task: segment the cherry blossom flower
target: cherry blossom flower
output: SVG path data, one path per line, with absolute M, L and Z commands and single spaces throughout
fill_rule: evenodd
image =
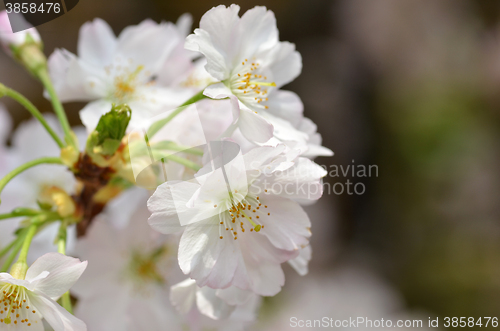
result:
M 323 169 L 306 158 L 297 157 L 298 151 L 284 152 L 286 147 L 282 145 L 275 147 L 259 147 L 244 155 L 244 169 L 237 167 L 228 168 L 223 179 L 218 171 L 198 176 L 196 180 L 183 182 L 167 182 L 159 187 L 147 203 L 152 214 L 148 221 L 155 230 L 164 233 L 173 233 L 183 230 L 179 248 L 179 265 L 184 273 L 197 281 L 199 287 L 207 286 L 216 289 L 223 289 L 232 285 L 240 289 L 252 291 L 261 295 L 274 295 L 279 292 L 284 282 L 284 276 L 280 264 L 296 257 L 300 248 L 307 246 L 311 223 L 307 215 L 295 200 L 317 200 L 322 194 L 321 178 L 327 174 Z
M 87 271 L 74 289 L 79 301 L 75 311 L 75 315 L 85 320 L 91 330 L 133 330 L 144 329 L 159 330 L 168 325 L 171 330 L 181 330 L 181 323 L 169 301 L 169 279 L 175 267 L 175 246 L 163 236 L 151 230 L 147 223 L 147 210 L 145 203 L 148 197 L 147 191 L 136 189 L 133 195 L 127 195 L 109 206 L 104 214 L 99 216 L 92 224 L 86 236 L 78 241 L 75 253 L 89 260 L 90 264 Z M 120 225 L 119 230 L 114 225 Z M 135 208 L 128 208 L 131 204 Z
M 75 317 L 55 301 L 72 287 L 82 274 L 87 266 L 87 262 L 80 262 L 80 260 L 57 253 L 47 253 L 35 261 L 27 271 L 25 279 L 18 279 L 7 273 L 0 273 L 0 316 L 0 329 L 5 330 L 44 330 L 42 319 L 46 320 L 55 331 L 87 331 L 85 323 Z
M 145 190 L 134 189 L 131 193 L 121 197 L 108 206 L 105 212 L 92 225 L 86 236 L 78 242 L 76 253 L 90 260 L 90 266 L 73 290 L 78 297 L 78 305 L 76 309 L 76 315 L 86 321 L 90 329 L 98 331 L 111 329 L 130 330 L 146 329 L 157 330 L 164 329 L 167 324 L 170 330 L 198 330 L 197 325 L 207 326 L 211 325 L 220 329 L 231 326 L 228 330 L 239 330 L 242 323 L 252 320 L 249 316 L 254 314 L 259 302 L 258 299 L 248 300 L 233 314 L 239 318 L 218 323 L 187 307 L 191 296 L 186 290 L 171 295 L 170 286 L 180 281 L 185 277 L 177 266 L 175 259 L 178 238 L 164 236 L 152 230 L 147 223 L 148 212 L 145 202 L 149 196 Z M 181 317 L 168 300 L 172 295 L 186 307 Z M 207 314 L 211 319 L 214 315 Z M 110 242 L 109 238 L 116 238 Z M 211 305 L 211 301 L 204 304 Z
M 158 85 L 155 80 L 161 72 L 164 72 L 163 79 L 167 81 L 169 76 L 164 67 L 166 62 L 173 53 L 174 60 L 167 62 L 174 67 L 181 61 L 180 67 L 185 66 L 185 61 L 191 61 L 176 50 L 183 39 L 180 30 L 172 23 L 156 23 L 150 20 L 146 20 L 136 26 L 127 27 L 117 38 L 107 23 L 100 19 L 96 19 L 81 26 L 78 46 L 79 57 L 65 50 L 56 50 L 49 59 L 50 73 L 59 97 L 63 101 L 91 101 L 80 113 L 81 120 L 90 132 L 94 129 L 101 115 L 110 111 L 112 103 L 120 104 L 126 103 L 132 108 L 132 119 L 128 128 L 140 127 L 145 120 L 159 113 L 173 109 L 189 98 L 193 92 L 188 89 L 173 89 Z
M 300 74 L 302 67 L 301 55 L 295 50 L 295 45 L 287 42 L 280 42 L 274 14 L 264 7 L 256 7 L 248 11 L 240 18 L 238 14 L 240 7 L 234 4 L 229 7 L 218 6 L 205 13 L 200 22 L 200 28 L 186 38 L 186 49 L 201 52 L 207 59 L 206 71 L 220 82 L 205 88 L 204 94 L 212 98 L 219 99 L 235 96 L 239 101 L 239 113 L 233 115 L 246 139 L 260 143 L 266 142 L 274 135 L 284 140 L 307 140 L 307 135 L 295 129 L 302 121 L 303 105 L 299 97 L 294 92 L 279 90 L 282 86 L 292 81 Z

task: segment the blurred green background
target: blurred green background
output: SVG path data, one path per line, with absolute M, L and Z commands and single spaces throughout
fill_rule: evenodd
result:
M 264 5 L 275 12 L 281 39 L 293 42 L 303 57 L 304 66 L 302 75 L 286 88 L 299 93 L 305 105 L 305 115 L 315 121 L 327 147 L 336 152 L 334 157 L 317 159 L 324 166 L 358 164 L 378 166 L 379 177 L 351 178 L 354 183 L 361 182 L 367 187 L 363 195 L 335 194 L 327 192 L 320 202 L 308 208 L 313 222 L 313 258 L 310 275 L 297 281 L 289 268 L 286 290 L 275 298 L 266 300 L 263 312 L 282 309 L 287 298 L 293 298 L 294 287 L 305 287 L 317 277 L 335 277 L 335 271 L 354 264 L 374 273 L 392 288 L 403 301 L 405 309 L 424 311 L 425 320 L 430 316 L 500 316 L 500 0 L 470 0 L 241 0 L 242 13 L 255 5 Z M 48 55 L 57 47 L 76 52 L 78 29 L 83 23 L 96 17 L 104 18 L 118 34 L 125 26 L 139 23 L 145 18 L 174 21 L 184 12 L 191 12 L 196 28 L 202 14 L 214 5 L 232 3 L 227 1 L 108 0 L 81 0 L 77 7 L 62 17 L 39 27 Z M 42 88 L 4 54 L 0 54 L 0 81 L 26 95 L 44 111 L 49 111 L 49 104 L 42 96 Z M 3 100 L 17 123 L 28 118 L 28 114 L 10 100 Z M 67 108 L 73 125 L 79 124 L 78 111 L 84 104 L 71 102 Z M 326 183 L 346 182 L 346 178 L 328 177 Z M 329 302 L 323 297 L 317 300 L 328 308 Z

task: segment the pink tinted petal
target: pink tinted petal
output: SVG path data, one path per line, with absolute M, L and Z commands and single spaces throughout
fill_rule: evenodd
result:
M 81 59 L 97 66 L 104 66 L 110 64 L 115 54 L 116 44 L 116 38 L 110 26 L 102 19 L 96 18 L 94 21 L 86 23 L 80 28 L 78 46 L 78 53 Z

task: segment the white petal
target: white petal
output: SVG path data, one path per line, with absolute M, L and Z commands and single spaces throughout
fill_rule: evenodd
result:
M 142 129 L 147 125 L 152 117 L 169 112 L 175 109 L 184 102 L 193 96 L 193 92 L 188 89 L 167 88 L 156 86 L 143 85 L 137 87 L 133 97 L 127 102 L 132 111 L 132 117 L 128 127 L 129 131 L 133 129 Z
M 65 309 L 48 297 L 40 293 L 29 292 L 29 298 L 35 310 L 40 313 L 49 324 L 55 331 L 86 331 L 87 329 L 85 323 L 71 314 Z
M 219 241 L 224 243 L 216 243 L 223 247 L 217 259 L 216 263 L 213 267 L 207 279 L 203 284 L 212 288 L 226 288 L 231 285 L 239 263 L 243 260 L 236 256 L 241 255 L 240 249 L 235 240 L 226 232 L 222 235 L 227 237 L 221 240 L 219 237 Z
M 294 268 L 294 269 L 299 275 L 304 276 L 308 273 L 308 264 L 311 259 L 312 255 L 312 250 L 310 245 L 309 245 L 304 248 L 300 250 L 299 256 L 287 262 Z
M 253 149 L 249 151 L 244 155 L 245 163 L 245 168 L 248 170 L 257 170 L 269 163 L 280 154 L 284 152 L 285 148 L 284 144 L 280 144 L 276 147 L 266 146 L 253 148 Z
M 261 222 L 266 226 L 261 230 L 262 234 L 266 236 L 274 246 L 280 249 L 291 251 L 297 250 L 309 243 L 307 238 L 311 235 L 310 230 L 311 224 L 308 216 L 299 204 L 289 199 L 269 195 L 267 196 L 261 196 L 261 203 L 269 208 L 264 208 L 260 215 Z
M 303 114 L 304 106 L 300 98 L 296 93 L 289 91 L 278 90 L 273 93 L 269 96 L 269 100 L 266 104 L 270 108 L 266 111 L 274 115 L 287 120 L 295 127 L 296 127 L 302 122 L 303 118 Z
M 285 282 L 285 277 L 282 269 L 279 264 L 260 264 L 252 267 L 248 269 L 249 274 L 252 280 L 252 290 L 257 294 L 265 296 L 273 296 L 280 292 L 282 287 Z
M 214 47 L 210 41 L 210 36 L 208 32 L 200 29 L 195 29 L 193 34 L 189 35 L 186 39 L 185 49 L 193 51 L 202 53 L 208 59 L 207 64 L 204 66 L 208 73 L 216 79 L 220 81 L 224 80 L 228 78 L 230 74 L 230 70 L 229 66 L 226 62 L 225 57 Z
M 17 279 L 8 273 L 0 273 L 0 281 L 3 282 L 15 285 L 26 287 L 27 289 L 31 289 L 31 285 L 29 281 L 22 279 Z
M 261 297 L 249 291 L 251 297 L 244 304 L 237 306 L 235 310 L 230 316 L 230 320 L 241 321 L 246 321 L 248 322 L 255 321 L 257 317 L 259 308 L 260 308 L 262 301 Z
M 116 43 L 116 38 L 110 26 L 104 21 L 101 19 L 97 18 L 90 22 L 86 22 L 80 29 L 78 43 L 78 53 L 81 59 L 97 66 L 103 66 L 111 63 L 114 55 L 115 55 Z
M 273 12 L 261 6 L 257 6 L 245 12 L 241 18 L 239 26 L 240 32 L 244 37 L 241 47 L 240 54 L 243 58 L 250 57 L 270 49 L 278 43 L 278 30 L 276 24 L 276 19 Z M 234 59 L 240 61 L 243 59 Z
M 326 176 L 327 173 L 325 169 L 307 158 L 301 157 L 294 161 L 295 165 L 282 172 L 276 172 L 273 176 L 267 175 L 263 175 L 253 182 L 252 191 L 259 194 L 266 189 L 271 193 L 277 196 L 285 197 L 291 199 L 296 199 L 317 200 L 322 196 L 323 192 L 322 177 Z
M 196 29 L 193 34 L 189 35 L 186 39 L 186 49 L 194 51 L 201 52 L 207 59 L 206 70 L 215 78 L 221 81 L 229 78 L 232 62 L 238 50 L 238 46 L 241 40 L 237 26 L 239 22 L 238 12 L 240 7 L 234 4 L 227 8 L 222 5 L 213 8 L 203 15 L 200 21 L 200 29 Z
M 191 14 L 189 13 L 185 13 L 180 16 L 176 22 L 176 25 L 179 32 L 181 36 L 185 37 L 186 36 L 191 32 L 193 22 L 193 18 Z
M 302 60 L 301 56 L 299 52 L 295 51 L 295 45 L 291 43 L 287 42 L 281 42 L 269 53 L 273 54 L 268 56 L 273 58 L 273 63 L 270 67 L 273 73 L 274 82 L 275 82 L 278 88 L 294 80 L 298 76 L 299 76 L 302 70 Z
M 225 240 L 219 239 L 219 230 L 218 217 L 213 217 L 215 218 L 195 223 L 187 226 L 180 240 L 178 256 L 180 269 L 187 275 L 197 280 L 199 286 L 203 284 L 215 265 L 220 254 L 224 247 Z
M 274 129 L 273 133 L 276 138 L 283 142 L 290 141 L 298 142 L 306 146 L 308 137 L 305 133 L 300 131 L 296 128 L 287 120 L 277 116 L 268 112 L 262 112 L 262 117 L 264 117 L 268 122 L 272 124 Z
M 80 277 L 87 266 L 87 262 L 82 262 L 78 259 L 63 255 L 59 253 L 47 253 L 35 261 L 28 270 L 26 276 L 26 280 L 33 280 L 43 272 L 47 271 L 50 273 L 49 276 L 39 281 L 35 288 L 35 290 L 45 294 L 54 300 L 58 299 L 63 294 L 69 290 Z
M 89 101 L 103 96 L 106 92 L 105 83 L 106 79 L 104 70 L 89 63 L 79 59 L 73 54 L 63 49 L 56 49 L 50 56 L 48 61 L 49 71 L 54 84 L 58 96 L 63 102 L 70 101 Z M 45 92 L 45 95 L 48 99 L 48 94 Z
M 196 281 L 192 279 L 187 279 L 171 287 L 170 296 L 170 300 L 173 306 L 182 314 L 187 314 L 191 309 L 195 301 L 197 288 Z
M 118 37 L 118 43 L 116 49 L 117 54 L 120 54 L 126 60 L 132 59 L 137 65 L 143 65 L 148 70 L 155 74 L 161 68 L 165 60 L 170 53 L 180 41 L 180 37 L 178 34 L 174 25 L 170 23 L 166 24 L 165 23 L 157 24 L 150 20 L 145 20 L 138 25 L 125 28 Z
M 212 289 L 208 287 L 203 287 L 197 291 L 196 296 L 197 307 L 201 313 L 213 319 L 218 320 L 226 318 L 234 311 L 235 307 L 227 304 L 223 300 L 216 296 L 216 290 Z
M 258 263 L 268 264 L 266 263 L 275 264 L 280 264 L 298 256 L 298 251 L 291 251 L 279 249 L 271 243 L 271 242 L 263 233 L 263 229 L 257 234 L 251 231 L 250 235 L 245 235 L 241 236 L 238 239 L 244 258 L 245 263 L 250 266 L 260 264 Z M 240 286 L 237 287 L 244 289 L 246 287 Z
M 158 72 L 156 81 L 159 86 L 168 86 L 172 87 L 181 84 L 190 78 L 196 75 L 194 71 L 195 67 L 192 61 L 192 54 L 199 54 L 185 50 L 181 42 L 170 54 L 167 58 L 162 67 Z M 193 79 L 197 82 L 197 76 Z M 205 72 L 204 68 L 201 69 Z M 199 86 L 202 88 L 205 86 Z
M 223 300 L 228 304 L 233 306 L 237 306 L 245 304 L 254 294 L 250 291 L 246 291 L 233 286 L 230 287 L 225 289 L 219 289 L 216 291 L 216 295 Z
M 149 210 L 152 214 L 149 219 L 148 222 L 153 229 L 161 233 L 168 234 L 177 232 L 182 230 L 184 228 L 181 224 L 179 215 L 186 211 L 187 213 L 187 208 L 181 209 L 183 205 L 185 206 L 194 193 L 200 186 L 190 185 L 186 182 L 183 186 L 184 190 L 179 190 L 179 193 L 186 193 L 182 196 L 178 194 L 175 195 L 175 201 L 171 189 L 168 183 L 164 183 L 157 188 L 155 192 L 148 201 L 147 205 Z
M 210 85 L 205 89 L 203 94 L 213 99 L 223 99 L 232 96 L 232 92 L 231 91 L 225 84 L 221 83 L 218 83 Z
M 259 143 L 264 143 L 273 137 L 274 128 L 273 125 L 261 116 L 250 110 L 245 108 L 240 108 L 240 115 L 238 121 L 239 128 L 241 132 L 248 140 Z

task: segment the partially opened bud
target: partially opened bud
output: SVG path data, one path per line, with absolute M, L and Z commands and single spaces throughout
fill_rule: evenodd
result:
M 40 36 L 38 32 L 35 28 L 31 28 L 14 33 L 12 30 L 10 19 L 18 20 L 20 23 L 24 23 L 27 27 L 31 25 L 25 21 L 24 17 L 20 14 L 11 13 L 10 17 L 5 10 L 0 12 L 0 43 L 2 47 L 9 55 L 13 56 L 13 49 L 18 48 L 26 44 L 37 44 L 41 46 L 41 40 Z

